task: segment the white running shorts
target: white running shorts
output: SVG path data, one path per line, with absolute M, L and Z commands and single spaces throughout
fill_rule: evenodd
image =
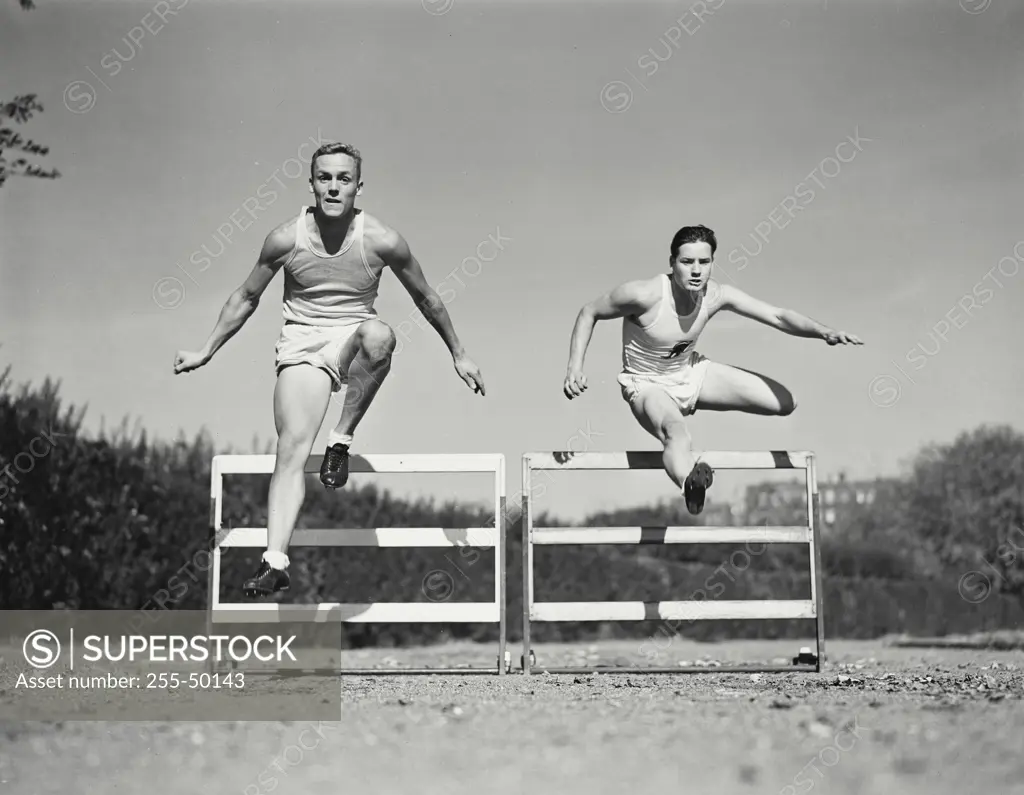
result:
M 669 394 L 685 416 L 694 413 L 710 360 L 694 350 L 689 353 L 688 360 L 680 370 L 669 374 L 654 374 L 622 372 L 617 379 L 622 391 L 622 396 L 631 406 L 645 390 L 660 389 Z
M 275 366 L 278 374 L 284 366 L 296 364 L 310 364 L 326 371 L 332 379 L 332 392 L 339 392 L 347 382 L 347 364 L 345 375 L 340 372 L 340 356 L 343 346 L 358 331 L 361 321 L 342 326 L 314 326 L 295 323 L 285 323 L 277 343 Z

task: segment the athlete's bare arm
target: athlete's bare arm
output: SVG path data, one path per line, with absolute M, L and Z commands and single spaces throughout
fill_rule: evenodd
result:
M 733 312 L 794 336 L 825 340 L 829 345 L 844 344 L 862 345 L 862 341 L 854 335 L 835 330 L 793 310 L 780 308 L 753 297 L 732 285 L 721 285 L 720 291 L 719 309 Z
M 179 351 L 175 356 L 174 369 L 176 374 L 193 370 L 208 363 L 216 352 L 238 331 L 255 311 L 262 295 L 291 252 L 295 241 L 295 221 L 291 220 L 274 229 L 266 238 L 257 262 L 245 281 L 228 298 L 222 309 L 216 325 L 205 344 L 199 351 Z
M 450 351 L 457 374 L 475 392 L 485 396 L 485 386 L 479 368 L 468 356 L 456 333 L 444 303 L 428 282 L 420 264 L 411 251 L 407 241 L 396 231 L 382 226 L 374 229 L 371 238 L 377 253 L 392 271 L 409 294 L 416 306 L 442 339 Z
M 628 317 L 638 317 L 656 305 L 661 295 L 659 279 L 627 281 L 583 306 L 578 314 L 571 337 L 569 357 L 563 392 L 570 400 L 582 394 L 587 388 L 587 379 L 583 372 L 585 356 L 597 321 Z

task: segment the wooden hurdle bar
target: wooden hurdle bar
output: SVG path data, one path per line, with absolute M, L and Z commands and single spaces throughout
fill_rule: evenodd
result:
M 267 527 L 222 528 L 223 478 L 228 475 L 273 474 L 275 455 L 216 455 L 211 467 L 211 539 L 212 561 L 209 571 L 208 630 L 216 623 L 340 622 L 345 623 L 495 623 L 499 625 L 498 654 L 495 667 L 360 669 L 331 669 L 330 673 L 370 675 L 386 674 L 497 673 L 504 676 L 512 665 L 506 650 L 506 575 L 505 554 L 506 526 L 505 462 L 502 454 L 369 454 L 350 457 L 349 473 L 491 473 L 494 477 L 494 527 L 448 528 L 389 527 L 376 528 L 295 529 L 290 547 L 396 547 L 413 548 L 470 546 L 495 548 L 495 585 L 493 602 L 409 602 L 290 604 L 220 601 L 222 549 L 241 547 L 265 548 L 268 537 Z M 309 456 L 303 472 L 319 474 L 322 456 Z
M 662 451 L 600 452 L 528 452 L 522 459 L 523 499 L 523 673 L 529 675 L 534 667 L 549 673 L 649 673 L 821 672 L 825 660 L 820 548 L 819 498 L 813 452 L 770 451 L 705 451 L 697 454 L 716 471 L 731 469 L 802 469 L 806 472 L 807 525 L 783 527 L 614 527 L 578 528 L 534 527 L 530 498 L 535 470 L 663 470 Z M 748 542 L 809 544 L 811 594 L 808 600 L 753 600 L 626 602 L 535 602 L 534 595 L 533 546 L 542 545 L 744 543 Z M 815 619 L 817 650 L 813 663 L 800 661 L 788 666 L 750 665 L 709 667 L 687 666 L 664 668 L 627 666 L 574 668 L 537 666 L 530 647 L 531 621 L 634 621 L 654 619 L 681 620 L 776 619 Z

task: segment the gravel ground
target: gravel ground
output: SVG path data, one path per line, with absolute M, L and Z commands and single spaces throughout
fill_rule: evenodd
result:
M 263 793 L 512 793 L 652 793 L 656 792 L 905 794 L 1024 793 L 1024 761 L 1020 753 L 1024 724 L 1024 652 L 886 648 L 879 643 L 830 641 L 828 670 L 820 674 L 564 675 L 343 677 L 340 722 L 3 722 L 0 726 L 0 792 L 14 795 L 54 793 Z M 675 639 L 658 665 L 698 661 L 745 662 L 793 656 L 802 642 L 736 642 L 702 645 Z M 497 647 L 462 644 L 426 649 L 345 653 L 344 665 L 389 667 L 405 664 L 488 663 Z M 637 642 L 535 646 L 539 661 L 546 664 L 621 663 L 636 659 Z M 0 693 L 0 710 L 10 698 Z M 516 662 L 522 649 L 511 646 Z

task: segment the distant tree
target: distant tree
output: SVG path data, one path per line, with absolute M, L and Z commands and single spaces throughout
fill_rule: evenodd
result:
M 19 153 L 46 156 L 49 152 L 49 148 L 23 136 L 7 124 L 11 119 L 16 124 L 26 123 L 35 113 L 44 111 L 42 104 L 38 102 L 36 94 L 24 94 L 6 102 L 0 103 L 0 186 L 4 185 L 9 177 L 17 175 L 51 179 L 56 179 L 62 175 L 55 169 L 46 169 L 32 163 Z M 21 7 L 27 11 L 35 8 L 34 0 L 20 0 Z M 5 154 L 5 150 L 12 150 L 16 153 L 11 160 Z
M 588 527 L 627 526 L 700 526 L 703 522 L 690 514 L 685 508 L 682 500 L 667 501 L 663 499 L 654 504 L 640 504 L 628 507 L 593 513 L 586 517 L 583 524 Z
M 917 455 L 908 479 L 906 497 L 901 507 L 900 524 L 927 540 L 938 558 L 946 566 L 964 573 L 981 572 L 969 585 L 976 589 L 983 582 L 993 589 L 1024 596 L 1024 434 L 1007 425 L 987 425 L 960 435 L 950 444 L 927 446 Z
M 863 550 L 866 560 L 873 554 L 883 554 L 893 560 L 885 566 L 890 571 L 899 569 L 917 577 L 939 577 L 944 575 L 943 560 L 932 550 L 930 540 L 920 534 L 915 524 L 907 521 L 908 511 L 906 507 L 913 491 L 910 481 L 901 480 L 876 481 L 875 498 L 872 502 L 847 506 L 836 523 L 826 534 L 826 547 L 857 549 Z

